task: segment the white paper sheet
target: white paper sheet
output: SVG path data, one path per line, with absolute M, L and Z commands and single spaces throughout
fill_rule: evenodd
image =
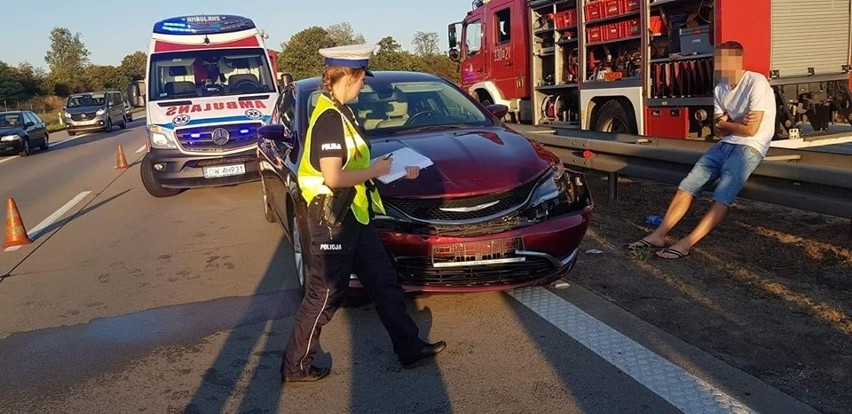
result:
M 379 180 L 386 184 L 394 181 L 405 176 L 406 174 L 405 168 L 409 166 L 417 166 L 422 169 L 434 164 L 431 159 L 407 147 L 392 151 L 392 162 L 390 174 L 378 177 Z M 379 157 L 371 159 L 373 164 L 380 158 L 384 157 L 388 154 L 384 154 Z

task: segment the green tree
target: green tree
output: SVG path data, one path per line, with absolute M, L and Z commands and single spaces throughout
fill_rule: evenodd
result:
M 4 101 L 19 100 L 23 97 L 24 88 L 19 79 L 18 74 L 15 68 L 10 66 L 4 62 L 0 61 L 0 101 Z
M 37 69 L 27 62 L 23 62 L 17 66 L 16 70 L 18 79 L 22 86 L 23 90 L 23 95 L 28 98 L 38 95 L 43 94 L 40 88 L 40 84 L 46 76 L 45 72 L 41 69 Z
M 137 51 L 125 56 L 122 60 L 119 68 L 124 76 L 131 80 L 140 80 L 145 79 L 147 62 L 147 54 L 142 51 Z
M 282 52 L 278 55 L 279 71 L 292 74 L 295 80 L 317 76 L 321 74 L 324 64 L 324 58 L 318 53 L 319 49 L 330 47 L 335 45 L 333 40 L 326 29 L 314 25 L 295 34 L 286 42 L 282 44 Z
M 131 79 L 123 73 L 119 67 L 108 65 L 91 65 L 86 69 L 84 79 L 87 90 L 102 90 L 107 89 L 125 91 Z
M 347 22 L 341 22 L 343 23 L 334 24 L 328 27 L 326 30 L 328 34 L 335 46 L 354 44 L 364 44 L 366 41 L 363 35 L 354 33 L 352 26 Z
M 414 69 L 413 60 L 414 57 L 408 52 L 403 50 L 400 44 L 391 36 L 387 36 L 378 42 L 379 49 L 371 60 L 370 67 L 375 70 L 400 70 L 405 71 Z
M 44 58 L 50 69 L 50 76 L 58 92 L 62 89 L 78 90 L 84 88 L 83 79 L 84 70 L 88 66 L 90 53 L 84 44 L 79 33 L 72 34 L 69 29 L 62 27 L 56 27 L 50 31 L 50 48 Z
M 438 45 L 438 34 L 435 32 L 427 32 L 417 31 L 414 36 L 413 40 L 414 48 L 414 53 L 419 56 L 431 56 L 440 54 L 440 49 Z

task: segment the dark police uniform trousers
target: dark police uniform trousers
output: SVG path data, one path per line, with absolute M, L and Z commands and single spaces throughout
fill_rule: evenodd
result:
M 403 291 L 397 281 L 395 271 L 373 224 L 364 225 L 358 222 L 351 210 L 338 228 L 330 228 L 311 218 L 316 216 L 314 211 L 309 211 L 308 225 L 311 236 L 311 247 L 303 246 L 303 254 L 310 252 L 310 258 L 306 257 L 310 274 L 306 283 L 305 295 L 295 318 L 292 334 L 286 347 L 281 369 L 282 375 L 288 377 L 295 376 L 308 371 L 315 354 L 318 338 L 323 327 L 342 303 L 350 280 L 350 274 L 355 273 L 372 299 L 381 321 L 389 334 L 396 354 L 402 356 L 417 352 L 427 344 L 418 337 L 418 328 L 406 311 L 403 299 Z M 309 209 L 319 207 L 314 204 Z

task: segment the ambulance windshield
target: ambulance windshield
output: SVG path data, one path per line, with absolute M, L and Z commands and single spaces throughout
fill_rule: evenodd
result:
M 263 48 L 187 51 L 152 54 L 149 78 L 149 95 L 151 101 L 209 96 L 226 96 L 270 92 L 276 92 L 274 80 L 270 72 L 266 54 Z

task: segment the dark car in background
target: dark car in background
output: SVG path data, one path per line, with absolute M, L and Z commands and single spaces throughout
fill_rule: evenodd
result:
M 499 119 L 508 111 L 504 105 L 482 106 L 449 82 L 429 74 L 405 72 L 375 72 L 375 77 L 366 77 L 364 89 L 350 106 L 355 112 L 374 157 L 407 147 L 430 158 L 434 164 L 422 170 L 417 180 L 402 179 L 385 184 L 375 181 L 387 211 L 374 221 L 403 286 L 408 291 L 466 291 L 499 290 L 548 283 L 566 274 L 574 265 L 594 207 L 583 174 L 565 169 L 557 157 L 542 146 L 507 127 Z M 306 206 L 296 179 L 298 161 L 304 147 L 308 118 L 321 92 L 318 78 L 289 83 L 279 98 L 272 124 L 261 128 L 258 149 L 264 206 L 267 220 L 280 222 L 292 243 L 299 280 L 302 284 L 312 261 L 309 253 L 310 236 L 306 230 Z M 351 286 L 358 287 L 357 275 L 352 276 Z
M 121 94 L 117 91 L 105 91 L 101 92 L 90 92 L 73 94 L 68 97 L 64 111 L 64 121 L 67 127 L 68 134 L 72 136 L 80 132 L 97 131 L 110 132 L 116 124 L 123 129 L 127 127 L 127 119 Z
M 35 147 L 45 150 L 49 149 L 49 135 L 44 121 L 36 114 L 30 111 L 9 111 L 5 112 L 0 112 L 0 154 L 12 154 L 16 153 L 23 157 L 28 156 Z

